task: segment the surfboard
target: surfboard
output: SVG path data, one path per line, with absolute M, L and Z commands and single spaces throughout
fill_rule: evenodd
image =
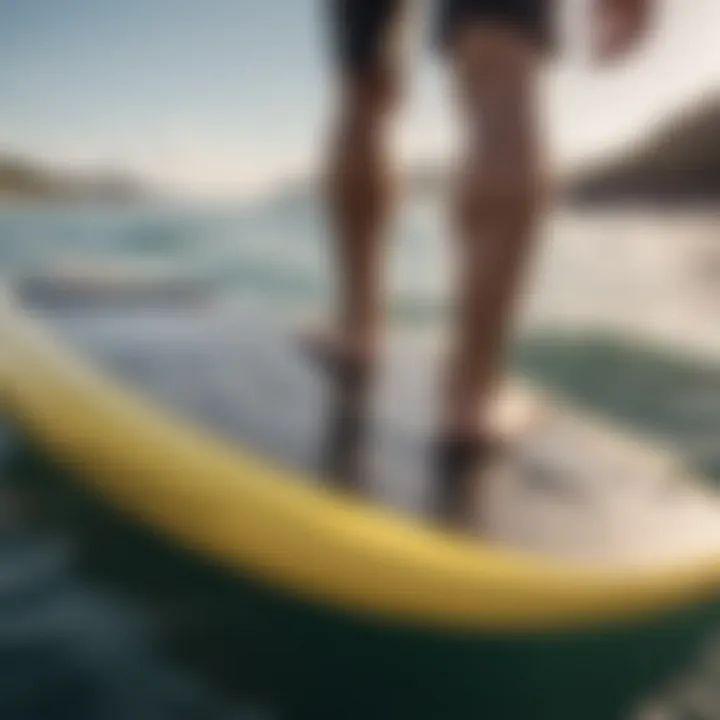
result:
M 282 319 L 228 305 L 186 279 L 83 275 L 21 279 L 8 292 L 1 329 L 6 349 L 3 395 L 23 454 L 57 470 L 67 487 L 90 488 L 83 500 L 111 510 L 155 551 L 142 550 L 142 562 L 151 557 L 167 571 L 177 561 L 204 569 L 201 614 L 206 627 L 228 638 L 222 647 L 234 661 L 220 672 L 233 687 L 260 698 L 280 717 L 470 717 L 475 711 L 489 717 L 641 717 L 647 708 L 670 707 L 663 694 L 703 654 L 718 617 L 717 591 L 720 584 L 720 512 L 716 498 L 665 453 L 514 380 L 501 396 L 497 415 L 532 406 L 536 421 L 489 475 L 474 509 L 478 537 L 448 535 L 426 518 L 430 492 L 428 450 L 433 429 L 438 359 L 429 348 L 409 344 L 388 348 L 360 449 L 362 486 L 349 485 L 329 460 L 335 413 L 327 379 L 303 354 L 291 325 Z

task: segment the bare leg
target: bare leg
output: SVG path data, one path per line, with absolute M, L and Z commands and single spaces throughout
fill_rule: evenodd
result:
M 523 262 L 528 254 L 537 217 L 540 161 L 536 109 L 536 90 L 540 51 L 518 31 L 484 24 L 470 24 L 457 30 L 451 45 L 452 64 L 459 95 L 459 106 L 466 137 L 463 159 L 456 180 L 452 213 L 457 255 L 455 335 L 446 370 L 445 400 L 441 433 L 445 437 L 470 444 L 493 433 L 488 412 L 499 375 Z
M 388 128 L 395 100 L 392 74 L 372 69 L 346 81 L 337 131 L 331 153 L 327 191 L 334 234 L 338 277 L 339 305 L 332 329 L 312 337 L 313 350 L 332 365 L 329 376 L 337 382 L 332 389 L 328 419 L 328 433 L 323 451 L 324 471 L 338 484 L 357 490 L 362 487 L 361 448 L 365 434 L 365 405 L 368 383 L 374 363 L 381 320 L 383 291 L 381 278 L 383 235 L 393 207 L 394 193 L 388 148 Z
M 331 141 L 326 186 L 326 196 L 334 243 L 338 300 L 330 329 L 306 336 L 306 348 L 328 369 L 331 391 L 322 461 L 324 471 L 334 480 L 347 488 L 360 489 L 366 476 L 362 467 L 362 447 L 365 437 L 367 388 L 375 362 L 383 310 L 383 237 L 395 203 L 393 174 L 391 170 L 390 127 L 399 99 L 403 65 L 407 55 L 405 45 L 409 3 L 403 0 L 332 0 L 331 6 L 340 72 L 340 94 L 336 124 Z
M 382 313 L 384 264 L 382 260 L 383 238 L 395 204 L 395 186 L 391 163 L 389 128 L 398 99 L 398 78 L 393 71 L 379 66 L 345 79 L 342 90 L 340 111 L 331 148 L 326 191 L 333 234 L 338 274 L 338 304 L 333 330 L 314 338 L 316 346 L 340 359 L 368 363 L 373 359 L 378 342 Z

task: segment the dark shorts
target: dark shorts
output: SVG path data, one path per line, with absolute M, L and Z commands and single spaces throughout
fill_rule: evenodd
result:
M 373 64 L 395 25 L 405 21 L 406 11 L 419 4 L 416 0 L 329 0 L 331 4 L 332 29 L 337 57 L 343 69 L 350 71 L 360 71 Z M 484 22 L 503 25 L 520 31 L 543 48 L 550 43 L 551 9 L 552 0 L 434 0 L 436 12 L 434 33 L 441 47 L 445 46 L 453 30 L 465 23 Z

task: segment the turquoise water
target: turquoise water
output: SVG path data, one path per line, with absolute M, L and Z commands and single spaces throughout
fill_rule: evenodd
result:
M 639 213 L 588 215 L 555 214 L 546 224 L 543 243 L 527 285 L 513 361 L 517 369 L 634 430 L 651 434 L 673 445 L 686 461 L 712 478 L 720 476 L 720 217 L 711 213 L 656 216 Z M 104 590 L 76 570 L 73 549 L 61 532 L 23 523 L 8 473 L 0 477 L 0 716 L 5 720 L 41 720 L 45 718 L 255 718 L 263 715 L 172 667 L 156 652 L 156 623 L 130 600 Z M 256 305 L 258 312 L 320 313 L 331 296 L 325 226 L 317 206 L 295 202 L 248 207 L 165 207 L 124 209 L 10 208 L 0 209 L 0 273 L 9 276 L 38 268 L 89 263 L 157 263 L 200 274 L 225 293 L 228 304 Z M 387 246 L 392 320 L 399 329 L 432 336 L 440 334 L 446 314 L 450 257 L 442 214 L 433 204 L 419 201 L 408 206 Z

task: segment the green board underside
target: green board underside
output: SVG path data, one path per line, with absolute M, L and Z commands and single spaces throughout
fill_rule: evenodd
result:
M 29 494 L 33 506 L 53 524 L 62 526 L 79 543 L 83 571 L 143 602 L 160 620 L 162 650 L 173 659 L 213 680 L 243 700 L 250 699 L 268 711 L 267 717 L 315 720 L 325 718 L 539 718 L 548 720 L 644 718 L 640 709 L 648 699 L 670 709 L 681 690 L 707 678 L 706 647 L 720 625 L 720 608 L 716 603 L 687 607 L 620 626 L 591 628 L 585 632 L 524 634 L 453 634 L 396 625 L 365 616 L 310 603 L 253 582 L 189 550 L 170 544 L 147 527 L 140 527 L 84 489 L 81 478 L 57 466 L 19 430 L 12 456 L 12 474 L 21 492 Z

